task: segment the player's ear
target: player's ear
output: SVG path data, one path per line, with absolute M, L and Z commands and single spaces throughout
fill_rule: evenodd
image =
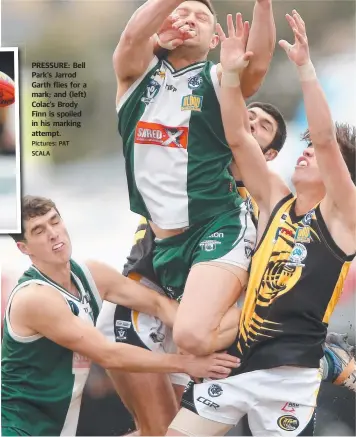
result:
M 278 155 L 278 151 L 274 149 L 269 149 L 265 154 L 265 158 L 267 162 L 270 161 L 274 160 L 277 156 Z
M 18 249 L 25 255 L 30 255 L 29 250 L 25 242 L 21 242 L 21 241 L 16 243 Z
M 219 43 L 219 37 L 215 32 L 214 34 L 211 41 L 210 46 L 211 51 L 212 49 L 216 48 Z

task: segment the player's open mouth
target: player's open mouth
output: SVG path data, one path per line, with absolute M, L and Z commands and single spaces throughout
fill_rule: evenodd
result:
M 307 167 L 309 165 L 307 159 L 303 157 L 301 157 L 297 160 L 296 167 Z
M 59 243 L 53 246 L 52 249 L 53 251 L 57 251 L 61 250 L 64 245 L 64 243 L 62 242 L 60 243 Z

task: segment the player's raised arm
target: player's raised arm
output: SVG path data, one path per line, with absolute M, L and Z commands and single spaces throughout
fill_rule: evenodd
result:
M 243 72 L 241 80 L 242 93 L 245 99 L 255 94 L 261 85 L 270 65 L 274 52 L 276 40 L 276 30 L 272 5 L 272 0 L 256 0 L 253 13 L 253 18 L 247 44 L 246 51 L 252 51 L 254 55 L 246 68 Z
M 89 269 L 100 294 L 103 299 L 158 318 L 166 325 L 172 327 L 173 325 L 178 304 L 177 302 L 137 282 L 122 275 L 115 269 L 105 264 L 94 261 L 89 261 L 85 263 Z
M 199 357 L 163 354 L 156 354 L 141 348 L 119 343 L 110 342 L 95 328 L 72 313 L 63 296 L 51 287 L 35 285 L 28 289 L 19 291 L 16 297 L 17 302 L 13 301 L 16 306 L 17 317 L 21 316 L 21 323 L 36 333 L 40 334 L 59 345 L 85 356 L 107 369 L 118 369 L 133 372 L 155 372 L 160 373 L 181 372 L 190 374 L 197 377 L 225 377 L 230 373 L 230 369 L 238 366 L 238 359 L 226 354 L 214 354 L 207 357 Z
M 113 62 L 115 71 L 118 81 L 125 81 L 129 80 L 133 81 L 144 73 L 152 59 L 155 45 L 155 40 L 153 36 L 161 27 L 168 17 L 184 0 L 148 0 L 139 8 L 138 8 L 131 18 L 122 34 L 113 56 Z M 168 20 L 166 25 L 169 26 Z
M 285 50 L 289 58 L 297 67 L 302 89 L 309 130 L 310 141 L 314 149 L 316 158 L 322 179 L 326 189 L 326 196 L 323 202 L 333 210 L 335 214 L 341 214 L 345 223 L 355 235 L 356 225 L 356 189 L 348 167 L 341 152 L 336 133 L 335 125 L 324 93 L 320 85 L 310 58 L 308 41 L 304 22 L 295 9 L 291 15 L 286 15 L 287 20 L 294 33 L 295 40 L 293 45 L 283 40 L 278 43 Z M 351 132 L 351 143 L 353 137 L 353 142 L 348 153 L 355 155 L 355 129 L 345 125 L 346 130 Z M 352 161 L 355 167 L 355 157 Z
M 227 17 L 228 35 L 227 37 L 219 24 L 217 29 L 221 42 L 221 63 L 223 71 L 222 75 L 220 100 L 222 116 L 226 138 L 231 149 L 236 163 L 241 173 L 244 184 L 258 205 L 261 212 L 269 213 L 276 203 L 289 192 L 282 181 L 276 183 L 276 178 L 271 178 L 265 159 L 258 143 L 251 132 L 248 114 L 242 94 L 240 82 L 241 73 L 253 56 L 253 52 L 245 52 L 248 35 L 249 27 L 247 22 L 243 23 L 241 14 L 236 14 L 236 31 L 231 14 Z

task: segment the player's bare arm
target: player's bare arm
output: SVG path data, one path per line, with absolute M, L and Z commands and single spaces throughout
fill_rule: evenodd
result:
M 321 204 L 321 210 L 325 221 L 335 241 L 343 251 L 349 254 L 354 253 L 356 248 L 356 189 L 351 177 L 337 141 L 334 122 L 324 93 L 317 78 L 314 67 L 310 58 L 308 40 L 304 20 L 294 9 L 292 15 L 286 15 L 287 20 L 293 31 L 295 39 L 293 46 L 283 39 L 279 44 L 286 52 L 289 58 L 297 67 L 301 84 L 308 123 L 311 144 L 314 149 L 315 155 L 326 190 L 326 195 Z
M 208 357 L 197 358 L 192 356 L 168 355 L 156 354 L 138 347 L 124 344 L 110 342 L 95 328 L 72 313 L 64 298 L 55 290 L 50 287 L 35 284 L 25 287 L 17 293 L 13 300 L 10 316 L 10 320 L 13 328 L 18 334 L 25 336 L 39 334 L 62 346 L 85 356 L 107 369 L 117 369 L 133 372 L 155 372 L 159 373 L 178 372 L 184 372 L 199 377 L 224 377 L 230 372 L 229 368 L 238 367 L 238 360 L 234 357 L 224 354 L 214 354 Z
M 239 169 L 245 185 L 259 207 L 261 216 L 269 216 L 276 203 L 290 191 L 276 175 L 271 175 L 260 147 L 251 132 L 247 111 L 241 89 L 240 76 L 242 71 L 253 56 L 253 52 L 246 52 L 246 47 L 249 31 L 248 22 L 243 23 L 241 14 L 236 14 L 236 31 L 231 14 L 227 16 L 228 37 L 223 31 L 220 25 L 216 26 L 221 42 L 221 64 L 223 69 L 221 94 L 220 99 L 223 123 L 227 141 L 233 153 L 235 162 Z
M 113 56 L 113 62 L 114 68 L 118 82 L 118 89 L 117 102 L 124 91 L 139 77 L 144 73 L 152 59 L 156 41 L 153 37 L 169 16 L 184 0 L 147 0 L 132 16 L 121 36 Z M 172 23 L 166 22 L 169 27 Z
M 162 295 L 155 291 L 137 282 L 122 275 L 115 269 L 105 264 L 93 260 L 85 262 L 88 267 L 100 294 L 103 300 L 106 300 L 158 318 L 167 326 L 173 327 L 177 311 L 179 304 L 174 300 Z M 237 333 L 240 314 L 240 310 L 234 306 L 228 310 L 221 322 L 218 334 L 216 350 L 221 350 L 231 345 L 235 338 Z
M 276 30 L 272 5 L 272 0 L 256 0 L 254 8 L 252 21 L 247 44 L 246 51 L 251 51 L 255 54 L 250 60 L 249 64 L 242 73 L 241 82 L 242 93 L 245 99 L 255 94 L 260 87 L 269 68 L 274 52 L 276 40 Z
M 115 269 L 103 263 L 91 260 L 86 262 L 87 267 L 88 267 L 100 294 L 103 300 L 109 301 L 158 318 L 166 325 L 172 327 L 176 311 L 178 306 L 177 302 L 137 282 L 122 275 Z

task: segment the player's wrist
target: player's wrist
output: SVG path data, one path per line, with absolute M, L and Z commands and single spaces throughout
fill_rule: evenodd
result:
M 221 82 L 221 86 L 225 88 L 236 88 L 240 86 L 240 71 L 238 70 L 224 70 L 223 68 L 222 73 Z
M 298 75 L 301 82 L 311 81 L 317 79 L 316 72 L 313 64 L 311 60 L 309 59 L 305 64 L 298 66 L 297 67 Z

